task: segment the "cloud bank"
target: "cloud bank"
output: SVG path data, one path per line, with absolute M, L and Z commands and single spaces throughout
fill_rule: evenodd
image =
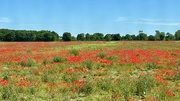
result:
M 138 24 L 153 25 L 168 26 L 180 26 L 180 22 L 174 21 L 172 20 L 174 19 L 152 19 L 144 18 L 138 19 L 130 17 L 120 17 L 116 19 L 116 22 L 118 22 L 131 23 Z
M 8 18 L 6 17 L 0 17 L 0 22 L 3 23 L 8 23 L 12 21 Z

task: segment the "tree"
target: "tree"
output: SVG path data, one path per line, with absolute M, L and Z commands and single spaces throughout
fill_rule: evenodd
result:
M 4 34 L 0 32 L 0 41 L 3 41 L 4 39 Z
M 54 31 L 50 32 L 55 36 L 55 40 L 53 41 L 59 41 L 59 35 Z
M 149 38 L 147 38 L 147 34 L 143 33 L 140 33 L 139 36 L 139 40 L 141 40 L 145 41 Z
M 157 30 L 154 32 L 156 32 L 155 36 L 156 40 L 160 41 L 165 39 L 165 33 L 163 32 L 161 32 Z
M 77 36 L 77 40 L 80 41 L 84 41 L 85 40 L 85 36 L 84 33 L 79 34 Z
M 176 40 L 180 40 L 180 30 L 179 30 L 175 32 L 175 38 Z
M 175 38 L 173 34 L 170 34 L 169 32 L 167 33 L 166 34 L 166 41 L 174 40 Z
M 140 30 L 138 35 L 137 38 L 139 40 L 144 41 L 148 39 L 147 37 L 147 33 L 146 35 L 142 30 Z
M 91 36 L 88 32 L 85 36 L 85 38 L 88 42 L 90 40 Z
M 64 32 L 63 35 L 62 39 L 64 40 L 62 41 L 71 41 L 71 33 L 69 32 Z
M 104 38 L 106 41 L 111 41 L 112 39 L 112 38 L 111 34 L 106 34 Z
M 131 35 L 127 34 L 125 36 L 125 40 L 131 41 L 132 39 Z
M 118 41 L 122 38 L 121 37 L 119 33 L 117 34 L 112 34 L 112 40 L 114 41 Z
M 131 35 L 132 39 L 132 40 L 136 40 L 136 36 L 135 35 Z
M 71 36 L 71 41 L 77 41 L 75 37 L 73 36 Z
M 44 41 L 55 41 L 55 37 L 52 33 L 51 35 L 51 32 L 45 32 L 44 35 Z
M 153 35 L 149 35 L 148 38 L 149 41 L 155 41 L 155 37 Z
M 16 33 L 12 31 L 8 33 L 5 35 L 5 41 L 14 41 L 16 37 L 15 34 Z
M 103 39 L 103 35 L 104 37 L 103 33 L 94 33 L 92 36 L 92 40 L 97 41 L 102 41 Z

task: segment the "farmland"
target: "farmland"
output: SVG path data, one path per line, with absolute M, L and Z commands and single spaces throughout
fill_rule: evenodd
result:
M 106 42 L 101 41 L 99 42 L 86 42 L 81 41 L 77 42 L 0 42 L 0 100 L 9 101 L 81 101 L 140 101 L 138 100 L 147 101 L 177 101 L 180 97 L 180 42 L 176 41 L 152 41 L 154 42 L 146 41 L 128 41 Z

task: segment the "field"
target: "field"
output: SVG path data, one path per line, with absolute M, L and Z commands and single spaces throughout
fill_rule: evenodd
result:
M 156 42 L 158 41 L 152 42 L 146 41 L 142 42 L 120 41 L 115 42 L 0 42 L 0 100 L 3 101 L 178 101 L 180 98 L 180 42 L 173 41 L 171 42 L 166 41 Z

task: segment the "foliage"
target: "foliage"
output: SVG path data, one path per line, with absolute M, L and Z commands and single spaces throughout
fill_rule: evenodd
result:
M 85 64 L 85 67 L 89 69 L 93 69 L 92 68 L 94 64 L 95 63 L 91 60 L 86 60 L 88 61 L 84 61 L 83 64 Z
M 121 36 L 119 33 L 115 34 L 110 34 L 110 33 L 105 35 L 105 37 L 103 33 L 95 33 L 91 34 L 87 33 L 88 34 L 81 33 L 76 35 L 78 36 L 72 36 L 70 32 L 64 32 L 62 36 L 60 37 L 57 33 L 53 31 L 43 30 L 39 31 L 33 30 L 16 30 L 4 29 L 0 29 L 0 41 L 15 41 L 19 42 L 24 41 L 57 41 L 61 40 L 66 41 L 104 41 L 102 40 L 109 41 L 118 41 L 122 40 L 129 41 L 148 41 L 156 41 L 154 40 L 161 41 L 165 41 L 163 40 L 169 41 L 176 40 L 180 40 L 180 30 L 178 30 L 174 33 L 176 34 L 172 34 L 168 32 L 165 35 L 165 32 L 161 32 L 158 30 L 155 31 L 155 35 L 149 35 L 145 33 L 144 33 L 141 29 L 137 35 L 125 34 L 127 35 Z
M 165 33 L 164 32 L 160 32 L 159 30 L 154 31 L 156 32 L 155 36 L 156 40 L 161 41 L 165 39 Z
M 180 40 L 180 30 L 179 30 L 175 32 L 175 38 L 176 40 Z
M 104 40 L 109 41 L 113 40 L 112 39 L 112 38 L 111 34 L 106 34 L 104 38 Z
M 28 61 L 22 60 L 20 63 L 21 66 L 26 67 L 31 67 L 35 65 L 36 64 L 35 60 L 31 59 L 28 59 Z
M 17 42 L 22 41 L 56 41 L 59 39 L 59 35 L 56 32 L 52 31 L 41 30 L 41 31 L 25 30 L 14 30 L 4 29 L 0 29 L 0 41 L 19 41 Z
M 121 37 L 119 33 L 117 34 L 112 34 L 111 37 L 112 35 L 112 39 L 113 41 L 117 41 L 121 40 Z
M 108 55 L 104 52 L 102 52 L 97 55 L 97 56 L 101 58 L 104 58 Z
M 140 76 L 137 81 L 136 84 L 137 89 L 136 94 L 139 96 L 143 96 L 147 94 L 156 83 L 155 82 L 153 78 L 149 75 L 143 75 L 145 76 Z
M 174 80 L 172 81 L 180 81 L 180 69 L 177 74 L 174 75 L 172 79 Z
M 80 41 L 84 41 L 85 40 L 85 36 L 84 33 L 79 34 L 77 36 L 77 40 Z
M 71 41 L 71 33 L 67 32 L 64 32 L 63 35 L 62 39 L 64 40 L 62 41 Z
M 63 62 L 67 61 L 67 59 L 59 56 L 55 56 L 53 59 L 53 62 Z
M 179 65 L 180 67 L 180 49 L 179 51 L 180 44 L 176 41 L 145 41 L 141 42 L 139 41 L 135 42 L 131 41 L 97 42 L 89 42 L 83 41 L 85 42 L 0 42 L 0 64 L 1 68 L 0 75 L 0 100 L 5 101 L 71 101 L 130 101 L 178 101 L 180 98 L 179 94 L 180 80 Z M 134 41 L 134 36 L 130 35 L 132 38 Z
M 73 49 L 69 52 L 71 52 L 71 54 L 75 55 L 73 56 L 78 56 L 79 54 L 79 50 L 75 49 Z

